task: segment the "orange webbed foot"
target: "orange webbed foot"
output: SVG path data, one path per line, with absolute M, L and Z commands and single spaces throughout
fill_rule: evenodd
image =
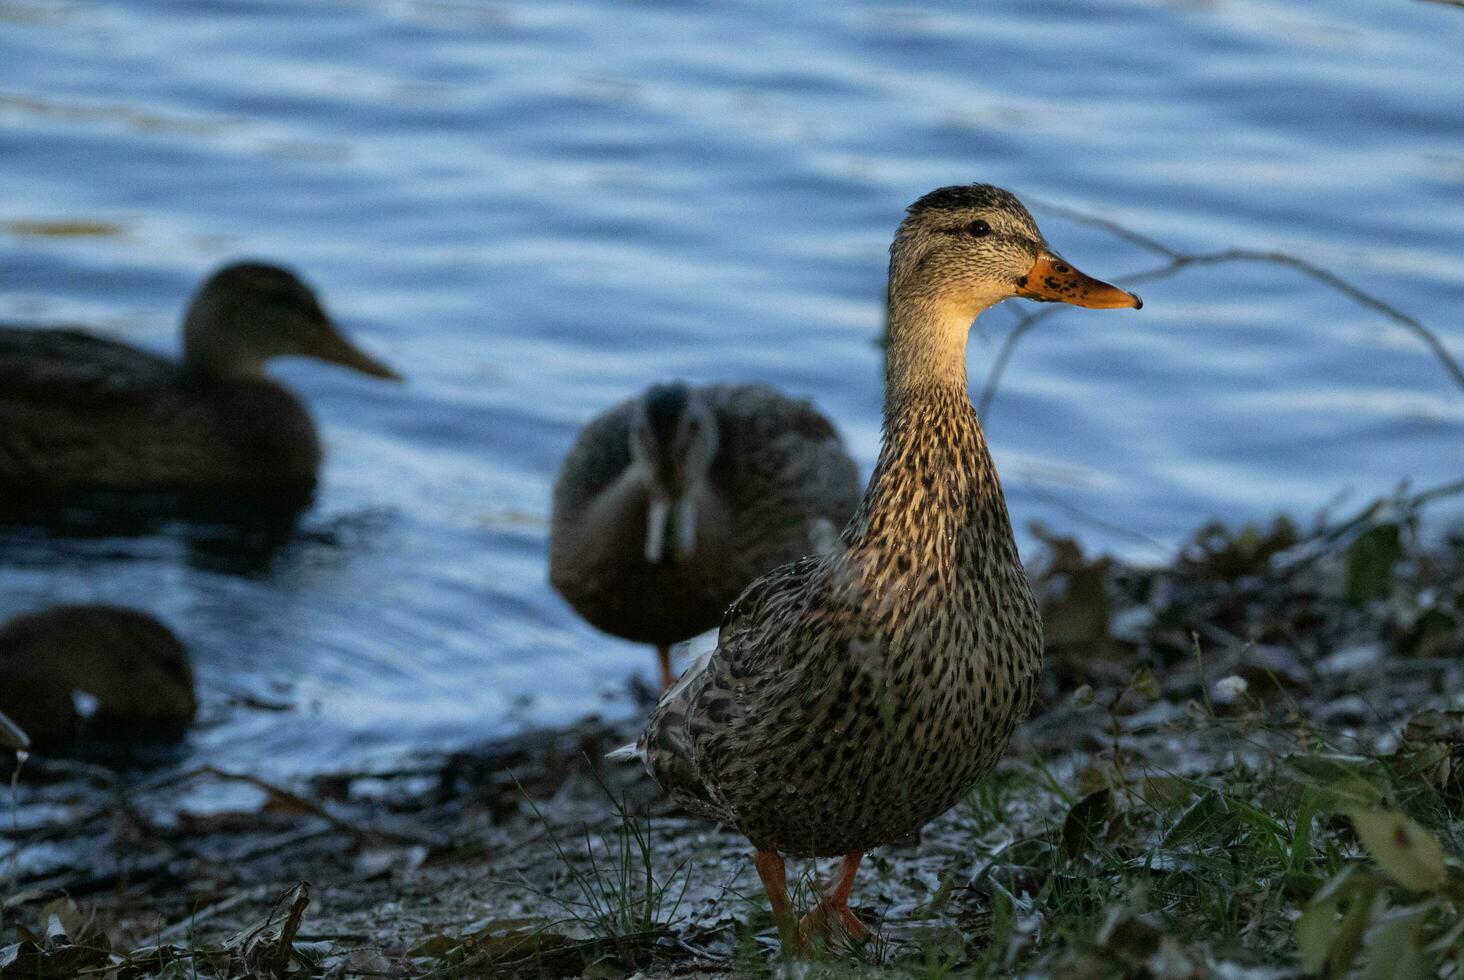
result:
M 822 943 L 825 947 L 848 946 L 855 942 L 864 942 L 870 939 L 872 934 L 849 908 L 854 879 L 862 858 L 860 853 L 846 855 L 837 874 L 830 882 L 814 908 L 799 921 L 799 932 L 805 943 L 810 940 Z
M 827 948 L 844 947 L 868 941 L 872 936 L 871 932 L 847 906 L 837 907 L 822 898 L 810 912 L 803 916 L 799 923 L 800 937 L 805 945 L 821 945 Z

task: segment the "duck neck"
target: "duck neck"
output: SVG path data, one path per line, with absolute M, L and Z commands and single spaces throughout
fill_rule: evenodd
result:
M 923 393 L 937 391 L 958 391 L 969 407 L 969 400 L 966 396 L 966 341 L 974 318 L 971 314 L 947 308 L 922 300 L 903 301 L 892 295 L 887 316 L 889 344 L 886 357 L 885 400 L 885 422 L 888 427 L 898 409 Z
M 227 309 L 208 297 L 200 297 L 189 309 L 184 318 L 182 361 L 183 368 L 195 377 L 218 381 L 243 381 L 263 378 L 264 360 L 239 340 L 245 333 L 232 327 Z
M 996 470 L 967 390 L 965 342 L 972 322 L 969 313 L 948 312 L 920 303 L 899 303 L 894 296 L 890 302 L 883 443 L 876 466 L 861 506 L 854 549 L 874 557 L 882 575 L 909 573 L 927 577 L 964 564 L 1017 559 L 1009 521 Z

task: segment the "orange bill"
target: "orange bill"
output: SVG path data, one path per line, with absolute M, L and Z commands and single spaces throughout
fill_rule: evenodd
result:
M 1089 308 L 1142 308 L 1142 301 L 1138 296 L 1113 285 L 1088 276 L 1068 264 L 1058 256 L 1045 252 L 1037 260 L 1027 274 L 1018 281 L 1017 295 L 1029 299 L 1053 302 L 1062 302 Z

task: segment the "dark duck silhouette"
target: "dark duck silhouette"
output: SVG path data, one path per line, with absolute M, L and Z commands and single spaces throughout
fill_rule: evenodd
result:
M 159 741 L 180 738 L 193 722 L 197 709 L 191 657 L 172 631 L 150 615 L 133 609 L 100 605 L 62 605 L 19 616 L 0 627 L 0 719 L 6 715 L 37 749 L 48 752 L 65 751 L 79 734 L 120 741 Z M 94 699 L 95 710 L 86 718 L 77 708 L 78 693 Z
M 323 455 L 310 414 L 294 394 L 262 373 L 265 364 L 275 357 L 300 356 L 331 362 L 378 378 L 399 379 L 394 371 L 352 345 L 329 319 L 313 291 L 288 269 L 256 262 L 242 262 L 219 269 L 196 291 L 184 318 L 182 359 L 176 361 L 76 329 L 0 328 L 0 494 L 36 500 L 88 491 L 127 496 L 150 491 L 219 492 L 262 495 L 280 491 L 310 492 Z

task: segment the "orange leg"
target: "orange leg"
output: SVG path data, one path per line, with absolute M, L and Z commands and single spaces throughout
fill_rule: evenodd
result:
M 788 895 L 785 864 L 781 856 L 775 851 L 759 851 L 755 853 L 754 863 L 768 897 L 771 910 L 779 931 L 780 939 L 785 950 L 795 953 L 802 952 L 803 944 L 798 922 L 794 917 Z
M 803 918 L 801 926 L 805 933 L 818 936 L 826 941 L 833 939 L 836 929 L 855 939 L 862 940 L 869 936 L 869 931 L 851 910 L 848 905 L 856 875 L 862 859 L 862 853 L 853 853 L 843 857 L 838 874 L 831 880 L 814 910 Z
M 670 645 L 658 645 L 657 650 L 662 682 L 661 689 L 663 693 L 673 685 L 677 679 L 672 667 L 671 650 Z

